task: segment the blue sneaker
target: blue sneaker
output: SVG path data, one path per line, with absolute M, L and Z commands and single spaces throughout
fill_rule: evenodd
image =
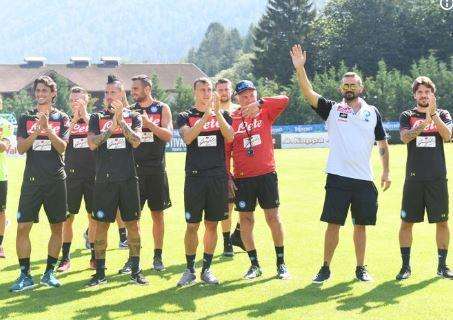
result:
M 35 285 L 33 281 L 33 278 L 28 273 L 28 275 L 21 272 L 20 276 L 19 277 L 16 281 L 11 287 L 9 292 L 18 292 L 31 289 L 35 287 Z
M 61 283 L 56 278 L 53 270 L 48 270 L 50 271 L 45 272 L 42 277 L 40 283 L 41 281 L 41 284 L 51 287 L 60 287 L 61 285 Z

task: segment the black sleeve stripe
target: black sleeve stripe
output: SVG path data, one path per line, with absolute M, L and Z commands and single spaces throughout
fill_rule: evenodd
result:
M 318 99 L 317 108 L 312 107 L 313 110 L 325 121 L 327 120 L 329 115 L 332 108 L 335 103 L 334 101 L 326 100 L 325 98 L 320 96 Z
M 377 121 L 376 122 L 375 131 L 374 129 L 375 139 L 377 141 L 385 140 L 387 139 L 387 135 L 383 126 L 381 115 L 376 107 L 374 107 L 376 114 Z

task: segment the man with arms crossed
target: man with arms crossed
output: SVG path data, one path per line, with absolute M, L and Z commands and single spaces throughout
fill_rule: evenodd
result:
M 429 223 L 436 223 L 436 238 L 438 250 L 438 264 L 437 275 L 443 278 L 453 279 L 453 272 L 446 266 L 446 260 L 449 241 L 448 215 L 449 205 L 445 157 L 443 144 L 451 139 L 452 131 L 452 120 L 449 111 L 437 108 L 435 93 L 436 89 L 435 84 L 427 77 L 422 76 L 415 79 L 412 86 L 413 94 L 416 104 L 415 108 L 403 112 L 400 117 L 400 131 L 401 139 L 407 146 L 408 153 L 407 157 L 405 182 L 403 192 L 401 215 L 402 220 L 399 235 L 400 247 L 402 259 L 402 267 L 396 278 L 402 280 L 409 278 L 411 274 L 410 261 L 410 253 L 412 242 L 412 228 L 414 223 L 423 222 L 426 207 Z
M 33 87 L 37 104 L 36 108 L 21 115 L 18 123 L 17 138 L 17 147 L 19 154 L 27 153 L 17 215 L 18 228 L 17 228 L 16 247 L 21 273 L 15 284 L 10 289 L 13 293 L 35 287 L 30 272 L 30 264 L 31 244 L 29 236 L 33 223 L 39 222 L 39 212 L 42 204 L 50 224 L 51 234 L 48 245 L 47 266 L 41 280 L 42 284 L 52 287 L 60 287 L 60 282 L 55 278 L 54 271 L 62 244 L 62 227 L 67 215 L 66 182 L 66 174 L 64 168 L 63 157 L 69 137 L 70 120 L 66 114 L 56 109 L 53 104 L 57 94 L 57 86 L 53 79 L 47 76 L 43 76 L 35 79 Z
M 139 114 L 126 109 L 127 103 L 123 84 L 114 76 L 108 76 L 105 93 L 105 110 L 91 115 L 89 122 L 88 144 L 91 150 L 95 150 L 96 164 L 96 172 L 94 190 L 94 204 L 93 217 L 96 222 L 95 245 L 96 267 L 96 273 L 89 282 L 87 286 L 96 286 L 106 282 L 105 273 L 105 259 L 107 244 L 108 226 L 115 221 L 118 209 L 128 231 L 129 260 L 131 261 L 131 282 L 142 285 L 149 284 L 140 269 L 140 250 L 141 246 L 139 229 L 140 205 L 138 182 L 135 166 L 133 151 L 140 144 L 141 132 L 141 120 Z
M 236 85 L 235 91 L 240 108 L 232 113 L 234 136 L 232 143 L 226 148 L 230 148 L 234 167 L 234 182 L 236 190 L 235 206 L 240 215 L 241 237 L 251 262 L 251 266 L 244 276 L 247 279 L 253 279 L 262 275 L 258 259 L 253 236 L 254 216 L 257 200 L 264 211 L 266 221 L 271 231 L 276 254 L 277 278 L 282 279 L 289 279 L 290 275 L 284 261 L 284 237 L 278 209 L 280 204 L 272 138 L 272 125 L 278 117 L 287 107 L 289 99 L 285 96 L 278 96 L 258 99 L 256 88 L 252 82 L 244 80 Z
M 219 282 L 210 269 L 211 264 L 217 241 L 217 224 L 228 217 L 228 194 L 227 175 L 225 163 L 225 142 L 232 141 L 233 133 L 231 126 L 231 119 L 228 113 L 220 109 L 220 100 L 216 94 L 213 100 L 212 83 L 208 78 L 199 78 L 194 83 L 195 106 L 178 115 L 177 126 L 183 140 L 187 146 L 185 172 L 186 172 L 184 193 L 185 215 L 187 226 L 185 237 L 185 245 L 187 268 L 177 285 L 186 286 L 194 283 L 196 278 L 194 265 L 196 252 L 198 244 L 198 229 L 204 213 L 205 232 L 204 237 L 204 248 L 203 265 L 200 279 L 207 284 L 218 284 Z
M 354 230 L 354 241 L 357 264 L 355 274 L 358 281 L 371 281 L 372 279 L 365 266 L 366 230 L 366 225 L 375 225 L 378 207 L 377 202 L 378 193 L 374 184 L 370 160 L 373 146 L 376 140 L 383 167 L 381 182 L 384 191 L 390 187 L 389 166 L 389 154 L 386 136 L 379 111 L 373 106 L 368 105 L 360 96 L 363 91 L 362 80 L 357 74 L 349 72 L 344 75 L 339 88 L 344 99 L 339 103 L 327 100 L 314 91 L 309 81 L 305 70 L 306 54 L 299 45 L 294 45 L 290 53 L 293 63 L 296 69 L 301 91 L 317 114 L 326 122 L 328 129 L 330 151 L 327 166 L 326 193 L 321 220 L 329 224 L 325 233 L 324 252 L 324 262 L 319 272 L 312 281 L 316 283 L 322 283 L 330 278 L 330 263 L 339 240 L 339 229 L 345 222 L 350 206 Z

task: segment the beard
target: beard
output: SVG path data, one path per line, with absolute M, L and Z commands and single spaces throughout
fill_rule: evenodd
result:
M 133 100 L 137 101 L 136 102 L 140 103 L 146 100 L 146 96 L 145 95 L 143 96 L 139 96 Z
M 351 91 L 347 91 L 342 94 L 342 95 L 345 100 L 349 102 L 354 100 L 359 97 L 359 95 Z
M 422 108 L 427 108 L 429 107 L 429 103 L 427 102 L 419 101 L 418 100 L 417 105 Z
M 231 101 L 231 99 L 227 97 L 221 97 L 220 100 L 222 103 L 226 103 Z

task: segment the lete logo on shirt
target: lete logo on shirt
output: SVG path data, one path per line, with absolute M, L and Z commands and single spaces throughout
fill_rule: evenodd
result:
M 100 132 L 102 133 L 106 131 L 111 127 L 113 122 L 112 119 L 100 119 L 99 122 Z M 120 126 L 118 124 L 118 127 L 114 130 L 113 134 L 121 134 L 122 132 L 122 130 Z M 126 123 L 129 127 L 132 125 L 132 120 L 129 116 L 128 118 L 124 118 L 124 119 Z
M 411 129 L 412 128 L 417 127 L 423 123 L 424 121 L 424 119 L 420 119 L 411 117 L 410 120 Z M 432 121 L 424 130 L 424 132 L 438 132 L 437 127 Z
M 238 127 L 235 133 L 238 134 L 246 133 L 247 131 L 250 132 L 254 129 L 257 129 L 262 127 L 263 125 L 263 120 L 259 120 L 255 118 L 254 120 L 253 118 L 253 122 L 250 123 L 244 120 L 243 122 L 239 123 Z
M 88 131 L 88 124 L 86 123 L 75 123 L 73 127 L 71 133 L 71 135 L 86 135 Z
M 29 135 L 35 130 L 38 125 L 39 120 L 27 120 L 26 124 L 27 132 Z M 55 133 L 55 134 L 59 135 L 60 131 L 60 125 L 61 125 L 60 121 L 49 121 L 48 124 L 49 128 L 53 129 Z M 41 130 L 40 133 L 41 134 L 45 134 L 45 130 Z
M 207 132 L 218 131 L 220 127 L 220 126 L 215 116 L 211 116 L 209 120 L 203 125 L 202 132 Z M 200 122 L 200 118 L 198 117 L 190 117 L 189 120 L 189 124 L 192 128 L 199 120 Z

